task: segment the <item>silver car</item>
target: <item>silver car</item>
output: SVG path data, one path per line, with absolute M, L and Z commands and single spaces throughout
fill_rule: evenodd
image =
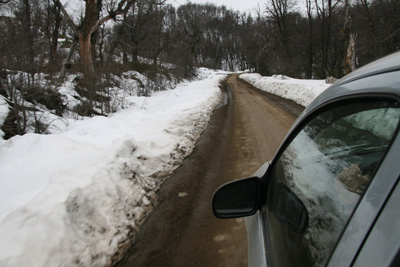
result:
M 248 238 L 248 266 L 400 266 L 400 138 L 399 134 L 400 106 L 400 53 L 396 53 L 365 66 L 338 81 L 319 96 L 307 107 L 294 124 L 272 160 L 261 167 L 253 177 L 234 181 L 222 186 L 215 192 L 212 203 L 214 215 L 219 218 L 229 218 L 246 217 L 246 227 Z

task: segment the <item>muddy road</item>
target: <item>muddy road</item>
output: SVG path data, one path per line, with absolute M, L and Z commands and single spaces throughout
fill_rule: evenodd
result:
M 198 142 L 194 151 L 175 172 L 173 176 L 164 182 L 158 194 L 159 198 L 157 205 L 141 227 L 140 232 L 128 256 L 117 266 L 247 266 L 247 242 L 243 219 L 222 220 L 214 218 L 211 209 L 211 198 L 217 187 L 226 182 L 236 179 L 251 176 L 265 162 L 271 160 L 274 154 L 288 130 L 303 108 L 293 102 L 255 90 L 246 83 L 237 79 L 237 75 L 231 75 L 223 87 L 224 95 L 224 103 L 214 111 L 210 124 Z

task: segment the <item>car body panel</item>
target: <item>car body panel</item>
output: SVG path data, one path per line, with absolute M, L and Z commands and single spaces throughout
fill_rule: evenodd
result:
M 397 183 L 396 187 L 385 205 L 384 209 L 380 215 L 372 230 L 364 244 L 353 266 L 399 266 L 400 262 L 399 256 L 400 246 L 400 233 L 399 229 L 400 223 L 400 210 L 399 206 L 400 200 L 400 184 Z
M 255 267 L 262 267 L 267 266 L 266 259 L 266 252 L 264 236 L 262 219 L 262 215 L 259 210 L 257 213 L 251 216 L 245 218 L 245 222 L 247 234 L 248 242 L 248 266 Z
M 265 251 L 266 251 L 265 247 L 265 243 L 263 230 L 262 225 L 262 216 L 259 210 L 257 213 L 251 216 L 245 218 L 245 222 L 248 241 L 248 266 L 261 267 L 267 266 L 266 263 Z M 264 176 L 267 171 L 269 166 L 269 162 L 263 164 L 259 169 L 254 175 L 260 178 Z M 259 255 L 264 255 L 264 257 L 262 256 Z

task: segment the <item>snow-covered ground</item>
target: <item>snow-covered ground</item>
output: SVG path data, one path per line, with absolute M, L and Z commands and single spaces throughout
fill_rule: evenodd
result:
M 273 94 L 278 95 L 284 98 L 290 99 L 303 106 L 307 106 L 311 103 L 313 99 L 329 87 L 332 84 L 326 84 L 325 80 L 311 80 L 295 79 L 282 75 L 275 75 L 271 77 L 262 76 L 259 74 L 243 74 L 238 76 L 255 87 L 259 89 Z
M 149 97 L 125 96 L 124 102 L 127 107 L 107 117 L 96 117 L 72 122 L 61 132 L 48 135 L 41 135 L 30 133 L 23 136 L 16 136 L 6 141 L 0 140 L 0 266 L 103 266 L 109 264 L 119 248 L 125 244 L 152 206 L 156 197 L 155 192 L 165 177 L 177 167 L 192 150 L 198 137 L 206 127 L 212 111 L 220 103 L 221 93 L 218 85 L 225 75 L 203 70 L 203 80 L 178 85 L 175 89 L 156 93 Z

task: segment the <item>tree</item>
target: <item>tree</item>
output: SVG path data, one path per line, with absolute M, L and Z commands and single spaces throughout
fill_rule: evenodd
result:
M 125 43 L 129 48 L 131 52 L 132 60 L 135 65 L 138 61 L 139 51 L 144 49 L 141 46 L 144 40 L 148 37 L 150 30 L 150 26 L 155 6 L 159 2 L 151 0 L 140 0 L 136 1 L 134 5 L 132 5 L 130 13 L 124 21 L 124 26 Z
M 89 98 L 90 106 L 93 107 L 93 103 L 96 90 L 96 78 L 94 53 L 95 49 L 94 48 L 96 39 L 97 31 L 101 25 L 110 20 L 115 20 L 118 15 L 126 14 L 133 2 L 130 0 L 121 0 L 117 1 L 113 0 L 106 1 L 98 0 L 85 0 L 85 13 L 83 18 L 79 27 L 75 24 L 59 0 L 56 0 L 59 6 L 68 20 L 79 41 L 80 55 L 80 60 L 83 65 L 84 75 L 89 92 Z M 100 17 L 101 13 L 106 15 Z
M 48 44 L 49 51 L 48 55 L 49 59 L 49 69 L 51 73 L 55 68 L 55 62 L 57 57 L 57 53 L 59 34 L 61 27 L 62 17 L 61 10 L 59 6 L 55 0 L 47 0 L 45 4 L 46 11 L 44 16 L 45 16 L 44 20 L 45 20 L 44 30 Z
M 332 37 L 332 31 L 333 17 L 335 9 L 341 2 L 343 0 L 315 0 L 315 4 L 320 26 L 320 52 L 321 66 L 320 68 L 324 74 L 324 75 L 320 73 L 319 76 L 323 76 L 328 77 L 326 76 L 332 75 L 332 69 L 335 64 L 333 57 L 333 52 L 331 51 Z
M 168 46 L 170 39 L 170 33 L 171 35 L 170 28 L 172 25 L 167 24 L 169 23 L 167 14 L 170 12 L 171 5 L 166 7 L 155 5 L 152 13 L 150 26 L 149 41 L 149 56 L 153 61 L 153 67 L 156 72 L 158 65 L 158 58 L 162 51 Z
M 276 28 L 278 33 L 275 39 L 276 41 L 274 47 L 274 51 L 278 72 L 284 71 L 288 70 L 283 66 L 282 62 L 286 62 L 290 57 L 289 43 L 288 28 L 288 23 L 289 9 L 291 5 L 289 0 L 270 0 L 268 5 L 266 6 L 267 12 Z
M 306 1 L 306 5 L 308 24 L 308 50 L 308 62 L 307 66 L 306 77 L 309 79 L 311 79 L 313 75 L 313 24 L 312 5 L 312 0 L 304 0 Z
M 201 19 L 200 16 L 201 12 L 200 10 L 200 6 L 196 4 L 189 3 L 179 7 L 177 12 L 178 16 L 178 29 L 180 39 L 186 46 L 182 52 L 183 62 L 186 72 L 187 77 L 193 75 L 193 66 L 197 65 L 197 49 L 202 37 Z
M 348 74 L 354 70 L 355 70 L 355 41 L 357 34 L 351 32 L 351 23 L 352 19 L 351 15 L 349 11 L 350 6 L 349 5 L 348 0 L 346 0 L 345 6 L 346 12 L 344 27 L 343 32 L 345 39 L 345 49 L 344 66 L 345 74 Z
M 281 42 L 283 46 L 287 47 L 288 35 L 287 37 L 288 17 L 289 7 L 290 5 L 288 0 L 270 0 L 270 5 L 267 5 L 267 12 L 272 16 L 273 20 L 277 27 L 281 38 Z
M 96 45 L 93 41 L 96 37 L 96 32 L 102 24 L 110 20 L 115 20 L 118 15 L 125 14 L 129 9 L 132 4 L 132 1 L 125 0 L 115 1 L 104 1 L 105 3 L 101 0 L 86 0 L 85 10 L 85 14 L 78 28 L 68 14 L 59 0 L 55 0 L 58 4 L 67 18 L 72 28 L 77 35 L 79 41 L 81 62 L 84 66 L 84 74 L 89 77 L 95 76 L 95 72 L 93 54 L 93 45 Z M 100 17 L 100 12 L 102 11 L 108 15 Z

